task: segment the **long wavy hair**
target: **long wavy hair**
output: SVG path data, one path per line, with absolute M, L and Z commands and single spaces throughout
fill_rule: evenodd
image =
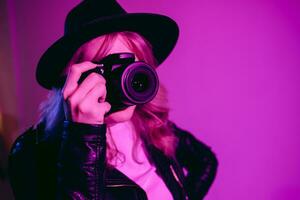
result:
M 142 144 L 148 143 L 153 145 L 164 153 L 168 157 L 175 157 L 175 150 L 178 140 L 172 131 L 171 125 L 168 119 L 169 117 L 169 109 L 167 96 L 167 92 L 164 86 L 160 83 L 157 95 L 152 101 L 142 105 L 137 105 L 131 119 L 133 125 L 136 133 L 137 134 L 134 141 L 133 157 L 138 163 L 137 156 L 137 144 L 142 141 Z M 135 53 L 136 57 L 140 60 L 146 62 L 156 69 L 157 65 L 154 56 L 153 56 L 151 44 L 147 40 L 137 33 L 125 31 L 126 32 L 117 32 L 104 35 L 90 41 L 81 46 L 75 53 L 65 69 L 66 69 L 73 64 L 85 61 L 98 61 L 102 58 L 107 55 L 117 37 L 120 37 L 131 51 Z M 43 122 L 45 123 L 45 129 L 48 130 L 54 129 L 58 124 L 64 121 L 63 100 L 61 89 L 53 88 L 49 93 L 47 98 L 40 106 L 40 117 L 38 123 Z M 107 131 L 107 146 L 106 157 L 108 161 L 111 161 L 118 156 L 118 151 L 110 134 L 109 128 Z M 96 43 L 98 47 L 94 53 L 93 58 L 88 58 L 86 51 L 90 45 L 94 45 Z

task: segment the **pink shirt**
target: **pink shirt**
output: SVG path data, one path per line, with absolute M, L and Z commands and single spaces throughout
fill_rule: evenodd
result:
M 170 192 L 161 178 L 157 175 L 155 166 L 150 164 L 140 143 L 138 145 L 137 155 L 138 161 L 142 161 L 142 164 L 137 163 L 132 156 L 132 151 L 134 139 L 135 135 L 133 125 L 130 121 L 127 121 L 119 123 L 112 125 L 114 126 L 109 126 L 110 132 L 111 130 L 111 135 L 116 145 L 117 149 L 125 155 L 125 162 L 121 162 L 117 157 L 111 164 L 115 165 L 116 168 L 140 186 L 147 194 L 148 199 L 151 200 L 163 199 L 166 200 L 172 200 L 173 198 Z

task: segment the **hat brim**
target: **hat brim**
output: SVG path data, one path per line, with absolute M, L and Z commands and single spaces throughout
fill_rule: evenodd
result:
M 139 33 L 151 43 L 153 50 L 153 52 L 158 64 L 161 64 L 168 56 L 173 49 L 177 41 L 179 33 L 178 27 L 175 21 L 168 17 L 163 15 L 146 13 L 128 13 L 111 17 L 103 18 L 93 21 L 75 33 L 63 36 L 47 49 L 40 59 L 36 71 L 36 78 L 39 84 L 45 88 L 50 89 L 53 87 L 61 87 L 63 83 L 61 79 L 61 73 L 77 49 L 86 42 L 96 37 L 109 33 L 123 31 L 130 31 Z

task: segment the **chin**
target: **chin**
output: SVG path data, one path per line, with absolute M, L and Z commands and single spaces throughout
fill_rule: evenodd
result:
M 115 112 L 111 114 L 105 118 L 105 123 L 108 124 L 112 124 L 126 121 L 130 120 L 134 112 L 136 106 L 134 105 L 135 106 L 130 106 L 123 110 Z

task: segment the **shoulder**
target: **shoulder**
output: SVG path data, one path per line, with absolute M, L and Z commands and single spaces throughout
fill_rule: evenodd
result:
M 48 136 L 41 125 L 35 126 L 37 127 L 32 126 L 22 133 L 15 141 L 12 146 L 9 154 L 8 163 L 8 170 L 10 183 L 12 187 L 14 194 L 16 198 L 25 199 L 25 197 L 29 197 L 27 199 L 35 199 L 30 197 L 35 195 L 37 191 L 37 188 L 42 188 L 38 185 L 42 185 L 50 191 L 52 191 L 55 185 L 56 178 L 56 166 L 57 152 L 59 148 L 58 135 Z
M 10 182 L 16 199 L 20 198 L 20 199 L 24 198 L 21 196 L 27 196 L 25 197 L 33 196 L 35 184 L 36 174 L 35 176 L 36 168 L 36 161 L 35 140 L 36 130 L 34 127 L 30 127 L 17 138 L 13 144 L 10 151 L 8 159 L 8 173 Z
M 191 199 L 195 199 L 202 198 L 206 195 L 216 176 L 217 172 L 218 164 L 218 160 L 216 156 L 211 147 L 206 144 L 198 139 L 188 131 L 183 129 L 172 123 L 173 133 L 179 138 L 176 150 L 176 159 L 185 172 L 185 182 L 187 191 L 190 195 Z
M 198 139 L 189 131 L 180 127 L 173 122 L 169 121 L 170 125 L 172 128 L 173 132 L 178 139 L 178 142 L 176 150 L 176 156 L 181 158 L 184 157 L 186 158 L 192 156 L 197 156 L 197 159 L 203 158 L 203 161 L 206 160 L 216 166 L 218 165 L 218 161 L 215 153 L 212 149 L 212 147 L 206 144 L 202 141 Z
M 193 145 L 190 143 L 194 142 L 198 143 L 200 145 L 204 148 L 209 149 L 211 149 L 212 148 L 200 140 L 198 139 L 189 131 L 180 127 L 173 122 L 170 121 L 169 123 L 171 127 L 173 132 L 178 139 L 179 139 L 179 143 L 185 143 L 187 145 Z
M 16 138 L 10 150 L 9 157 L 10 159 L 18 157 L 23 154 L 31 152 L 33 152 L 36 138 L 36 128 L 35 128 L 32 126 L 29 128 Z
M 11 147 L 8 157 L 8 168 L 10 177 L 15 175 L 17 171 L 19 172 L 24 170 L 21 169 L 33 168 L 36 157 L 36 141 L 37 129 L 32 126 L 29 128 L 16 138 L 12 146 Z
M 57 148 L 59 139 L 59 135 L 57 134 L 52 134 L 46 133 L 48 132 L 44 130 L 44 126 L 41 124 L 36 125 L 38 126 L 32 126 L 30 127 L 19 136 L 16 138 L 12 146 L 11 147 L 9 155 L 9 164 L 13 164 L 17 162 L 22 162 L 26 160 L 27 162 L 32 161 L 37 158 L 37 155 L 44 154 L 44 152 L 48 156 L 55 151 L 52 151 Z
M 38 155 L 42 154 L 44 150 L 43 149 L 41 144 L 45 143 L 49 143 L 48 140 L 43 140 L 46 142 L 41 143 L 41 135 L 44 135 L 44 131 L 42 131 L 42 128 L 40 124 L 39 125 L 30 127 L 18 136 L 15 140 L 12 146 L 11 146 L 8 158 L 8 168 L 10 175 L 15 177 L 15 173 L 16 174 L 23 172 L 26 173 L 26 170 L 31 171 L 31 170 L 35 170 L 37 164 L 38 156 Z

